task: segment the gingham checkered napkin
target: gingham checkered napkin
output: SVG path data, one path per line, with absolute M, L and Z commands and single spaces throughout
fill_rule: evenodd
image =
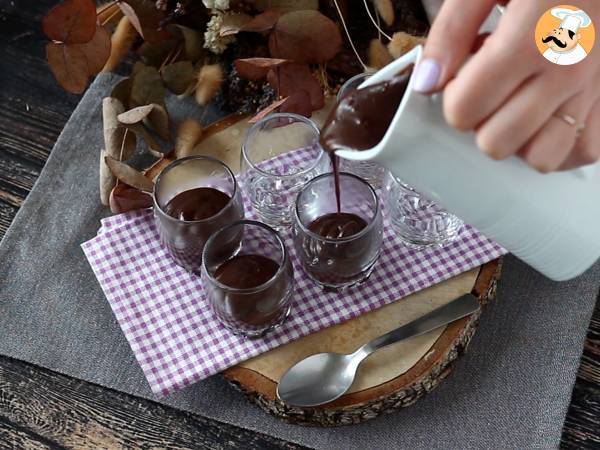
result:
M 296 283 L 291 317 L 283 325 L 263 338 L 250 340 L 233 334 L 218 323 L 205 298 L 200 278 L 175 265 L 160 244 L 151 209 L 104 218 L 97 236 L 81 246 L 154 393 L 162 396 L 221 371 L 240 362 L 300 337 L 355 317 L 478 266 L 503 254 L 505 250 L 468 226 L 464 228 L 458 240 L 442 249 L 413 250 L 403 246 L 386 220 L 382 254 L 369 280 L 342 293 L 325 292 L 306 277 L 293 254 L 291 235 L 284 236 L 294 264 Z M 246 205 L 247 217 L 254 218 L 250 208 Z

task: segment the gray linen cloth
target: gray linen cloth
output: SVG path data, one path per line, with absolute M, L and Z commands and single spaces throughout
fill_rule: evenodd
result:
M 560 284 L 549 281 L 515 259 L 507 256 L 497 300 L 486 310 L 468 351 L 459 361 L 452 376 L 414 406 L 360 425 L 329 429 L 307 428 L 284 423 L 249 404 L 218 375 L 198 383 L 159 401 L 172 406 L 316 448 L 364 449 L 415 448 L 547 448 L 557 446 L 576 373 L 587 328 L 599 289 L 600 263 L 576 280 Z M 99 206 L 97 172 L 99 152 L 102 146 L 101 98 L 107 95 L 116 77 L 102 74 L 89 89 L 61 134 L 39 179 L 0 245 L 0 353 L 46 367 L 55 371 L 139 396 L 155 400 L 80 248 L 80 243 L 94 236 L 107 209 Z M 199 107 L 172 101 L 169 106 L 174 117 L 199 116 Z M 207 120 L 216 117 L 218 111 L 208 111 Z

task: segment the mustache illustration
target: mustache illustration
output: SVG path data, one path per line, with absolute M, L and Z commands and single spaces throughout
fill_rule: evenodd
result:
M 567 45 L 566 43 L 561 41 L 557 38 L 554 36 L 549 36 L 547 37 L 542 39 L 543 44 L 544 43 L 547 43 L 551 41 L 553 41 L 557 46 L 561 48 L 565 48 Z

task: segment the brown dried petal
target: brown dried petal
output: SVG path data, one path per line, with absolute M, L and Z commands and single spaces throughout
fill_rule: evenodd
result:
M 283 103 L 279 109 L 279 112 L 287 112 L 299 114 L 307 117 L 311 116 L 313 110 L 309 93 L 304 90 L 300 90 L 295 92 L 287 98 L 287 100 Z
M 236 34 L 239 32 L 241 28 L 253 19 L 250 15 L 242 13 L 241 14 L 233 13 L 228 13 L 223 15 L 223 19 L 221 25 L 219 29 L 219 36 L 223 37 Z
M 153 192 L 154 183 L 148 178 L 140 172 L 127 164 L 111 157 L 107 156 L 105 159 L 106 163 L 113 174 L 118 180 L 130 186 L 142 191 L 149 192 Z
M 160 67 L 169 55 L 172 54 L 179 43 L 178 39 L 171 38 L 158 42 L 144 42 L 140 47 L 137 52 L 144 63 L 149 66 Z
M 268 8 L 275 8 L 280 11 L 287 12 L 297 10 L 314 10 L 318 9 L 319 5 L 319 0 L 254 0 L 254 5 L 257 10 L 264 10 Z
M 131 88 L 131 78 L 125 78 L 117 83 L 113 88 L 110 96 L 119 100 L 125 108 L 129 108 L 129 103 Z
M 174 27 L 179 30 L 184 41 L 185 54 L 187 59 L 193 62 L 198 61 L 202 57 L 203 53 L 204 37 L 203 33 L 197 30 L 180 25 L 175 25 Z
M 176 95 L 180 95 L 186 92 L 189 86 L 193 83 L 195 76 L 194 67 L 190 61 L 181 61 L 165 66 L 162 71 L 162 79 L 167 88 Z
M 324 106 L 324 97 L 322 88 L 318 81 L 313 75 L 307 65 L 294 63 L 290 63 L 285 65 L 271 69 L 267 76 L 267 80 L 271 86 L 273 86 L 281 96 L 291 96 L 296 92 L 302 90 L 306 91 L 310 95 L 312 110 L 318 110 Z
M 93 0 L 65 0 L 53 8 L 45 15 L 42 21 L 42 27 L 45 34 L 49 39 L 69 44 L 82 44 L 91 40 L 96 31 L 96 8 Z
M 259 80 L 265 78 L 270 68 L 282 65 L 290 61 L 289 60 L 272 58 L 245 58 L 243 59 L 236 59 L 234 62 L 235 67 L 241 77 L 251 80 Z
M 123 128 L 129 130 L 130 134 L 133 133 L 140 138 L 146 143 L 148 151 L 153 155 L 159 157 L 164 156 L 161 145 L 158 141 L 146 127 L 141 123 L 122 125 Z
M 153 107 L 147 119 L 147 121 L 150 125 L 153 130 L 158 134 L 160 138 L 166 141 L 170 139 L 170 124 L 168 112 L 164 106 L 159 104 L 152 104 L 151 106 Z
M 123 183 L 114 186 L 114 187 L 110 193 L 109 201 L 111 212 L 117 214 L 140 209 L 149 208 L 154 204 L 151 196 Z
M 150 113 L 153 109 L 155 105 L 151 104 L 134 108 L 122 113 L 117 116 L 118 121 L 123 124 L 133 124 L 138 123 L 144 120 Z
M 323 63 L 333 58 L 342 47 L 342 39 L 338 27 L 332 20 L 315 10 L 292 11 L 280 17 L 269 37 L 269 49 L 272 57 L 290 59 L 300 63 Z
M 50 42 L 46 46 L 46 56 L 51 70 L 54 76 L 64 89 L 70 92 L 78 94 L 82 93 L 87 86 L 89 76 L 87 62 L 85 54 L 82 49 L 77 46 L 70 46 L 66 44 Z

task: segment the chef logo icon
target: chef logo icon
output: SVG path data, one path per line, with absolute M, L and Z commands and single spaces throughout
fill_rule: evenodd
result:
M 560 5 L 546 11 L 539 20 L 536 28 L 535 39 L 539 51 L 548 61 L 560 65 L 571 65 L 579 62 L 586 58 L 594 45 L 595 33 L 594 26 L 590 17 L 586 12 L 576 7 L 568 5 Z

